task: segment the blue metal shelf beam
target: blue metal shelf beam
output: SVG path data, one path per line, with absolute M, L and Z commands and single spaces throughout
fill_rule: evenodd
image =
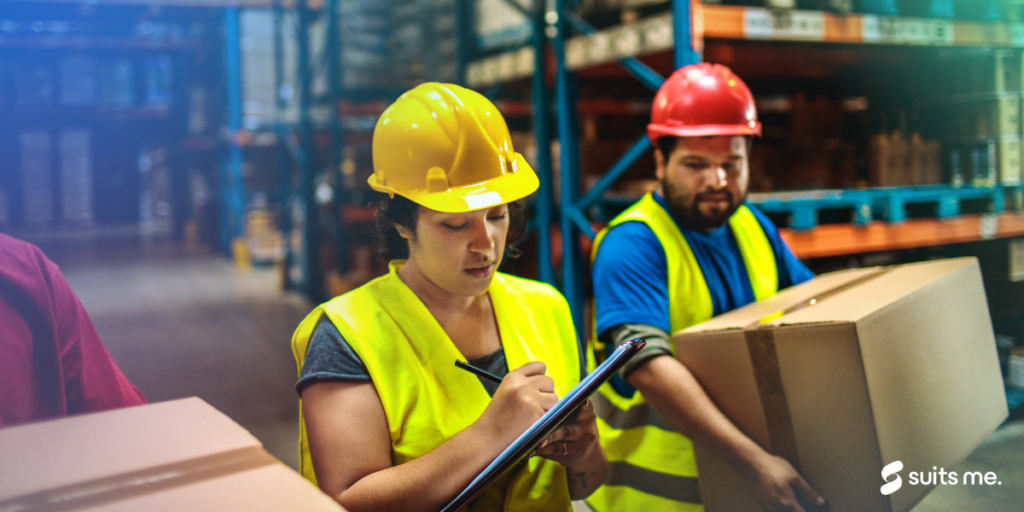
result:
M 534 17 L 534 13 L 529 12 L 529 11 L 515 0 L 502 0 L 502 2 L 529 19 Z M 544 2 L 536 1 L 534 4 L 534 11 L 540 10 L 543 14 L 544 8 Z M 537 33 L 535 30 L 532 35 L 536 37 Z M 543 32 L 539 33 L 543 36 Z
M 864 225 L 874 220 L 884 220 L 890 222 L 900 222 L 907 219 L 906 207 L 911 204 L 936 203 L 936 218 L 958 217 L 961 213 L 961 200 L 986 199 L 990 201 L 990 213 L 1001 213 L 1005 207 L 1005 196 L 1008 190 L 1017 190 L 1021 187 L 954 187 L 950 185 L 915 186 L 850 190 L 824 190 L 786 193 L 752 194 L 747 199 L 765 213 L 787 213 L 791 215 L 790 228 L 802 230 L 814 228 L 818 224 L 817 213 L 822 210 L 835 209 L 853 209 L 852 222 L 857 225 Z
M 531 20 L 533 29 L 532 42 L 534 49 L 534 73 L 531 79 L 531 98 L 533 105 L 533 125 L 537 151 L 536 155 L 538 176 L 540 183 L 536 197 L 535 225 L 537 234 L 538 258 L 538 276 L 541 281 L 554 284 L 555 280 L 551 258 L 551 223 L 554 216 L 555 205 L 553 191 L 551 144 L 552 140 L 551 119 L 551 92 L 545 81 L 546 38 L 545 31 L 547 27 L 546 16 L 546 2 L 534 0 L 534 7 Z M 517 5 L 513 0 L 506 0 Z
M 617 179 L 651 147 L 650 141 L 644 135 L 626 152 L 582 199 L 578 199 L 579 173 L 579 145 L 576 103 L 576 75 L 565 67 L 565 44 L 570 26 L 585 35 L 594 32 L 593 28 L 572 11 L 572 3 L 568 0 L 556 0 L 559 23 L 555 43 L 557 108 L 561 149 L 561 180 L 560 223 L 563 247 L 562 266 L 562 291 L 570 305 L 578 332 L 583 332 L 584 288 L 588 266 L 582 258 L 578 235 L 593 237 L 594 232 L 583 211 L 600 201 L 603 194 Z M 671 5 L 674 18 L 674 59 L 676 68 L 697 62 L 698 56 L 693 47 L 690 23 L 690 0 L 673 0 Z M 664 81 L 663 77 L 635 58 L 629 57 L 620 60 L 620 64 L 631 74 L 652 90 L 657 90 Z
M 561 265 L 562 277 L 562 291 L 571 309 L 577 333 L 585 332 L 583 324 L 584 288 L 583 271 L 586 267 L 583 262 L 580 246 L 576 239 L 577 230 L 574 225 L 578 220 L 573 218 L 580 212 L 575 209 L 579 180 L 578 127 L 576 74 L 567 69 L 565 63 L 565 36 L 568 30 L 568 21 L 564 13 L 570 12 L 571 4 L 569 0 L 556 0 L 556 8 L 558 13 L 557 32 L 554 43 L 556 66 L 556 95 L 558 134 L 560 145 L 560 215 L 559 222 L 562 238 L 563 249 Z
M 664 78 L 645 64 L 633 57 L 627 57 L 619 60 L 623 68 L 651 90 L 658 90 L 664 81 Z M 594 34 L 597 30 L 581 18 L 573 11 L 570 10 L 560 15 L 560 20 L 564 14 L 564 18 L 578 31 L 586 35 Z

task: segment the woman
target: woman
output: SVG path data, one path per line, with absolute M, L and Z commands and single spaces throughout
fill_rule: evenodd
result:
M 407 257 L 390 263 L 390 273 L 317 308 L 298 328 L 292 343 L 300 371 L 301 427 L 300 455 L 303 474 L 349 510 L 439 510 L 491 461 L 580 380 L 581 368 L 576 338 L 566 301 L 548 285 L 497 273 L 508 241 L 521 233 L 521 223 L 511 224 L 523 213 L 518 201 L 538 188 L 538 179 L 519 153 L 514 153 L 505 121 L 489 101 L 477 93 L 454 85 L 426 83 L 406 93 L 383 113 L 375 129 L 373 141 L 374 173 L 368 180 L 373 189 L 387 194 L 377 214 L 389 257 Z M 470 510 L 571 510 L 570 499 L 586 498 L 604 479 L 608 463 L 598 441 L 593 409 L 587 406 L 574 424 L 562 426 L 529 458 L 498 480 L 470 505 Z M 460 359 L 505 377 L 495 386 L 453 365 Z

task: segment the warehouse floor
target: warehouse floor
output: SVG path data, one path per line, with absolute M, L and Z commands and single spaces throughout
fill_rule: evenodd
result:
M 294 328 L 313 306 L 300 297 L 278 291 L 276 273 L 268 267 L 241 272 L 221 257 L 191 253 L 173 244 L 141 241 L 133 230 L 115 230 L 97 234 L 29 240 L 41 247 L 61 268 L 89 312 L 104 342 L 125 373 L 153 402 L 197 395 L 232 417 L 259 438 L 270 452 L 294 468 L 297 464 L 297 397 L 293 389 L 296 372 L 288 341 Z M 970 510 L 1003 511 L 1020 510 L 1024 499 L 1024 420 L 1003 426 L 980 446 L 956 471 L 995 471 L 1003 485 L 938 487 L 914 510 L 920 512 L 938 512 Z
M 34 240 L 59 266 L 87 309 L 103 341 L 128 378 L 139 387 L 151 403 L 196 395 L 230 416 L 255 435 L 271 453 L 292 467 L 297 467 L 297 416 L 298 398 L 293 387 L 297 370 L 289 347 L 292 331 L 313 306 L 298 296 L 279 292 L 273 268 L 256 268 L 246 273 L 239 272 L 228 260 L 210 255 L 189 254 L 177 245 L 139 242 L 131 233 L 107 232 L 95 237 L 80 237 L 74 240 Z

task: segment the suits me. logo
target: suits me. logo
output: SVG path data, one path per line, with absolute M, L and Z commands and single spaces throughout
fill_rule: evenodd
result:
M 897 473 L 904 468 L 902 461 L 895 461 L 882 468 L 881 475 L 886 483 L 881 486 L 881 495 L 889 495 L 899 490 L 902 486 L 902 479 Z M 895 474 L 895 479 L 889 482 L 889 477 Z
M 983 474 L 979 471 L 966 471 L 959 475 L 956 471 L 947 471 L 946 469 L 933 466 L 931 471 L 911 471 L 908 475 L 908 486 L 959 485 L 967 486 L 974 485 L 1003 485 L 996 472 L 988 472 Z M 885 484 L 881 486 L 881 495 L 888 495 L 892 494 L 901 488 L 903 484 L 902 478 L 897 474 L 904 469 L 903 461 L 895 461 L 883 467 L 881 475 Z M 890 476 L 896 477 L 890 481 Z

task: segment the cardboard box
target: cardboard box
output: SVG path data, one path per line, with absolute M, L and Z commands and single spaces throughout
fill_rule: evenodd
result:
M 911 145 L 911 179 L 909 184 L 915 185 L 932 184 L 938 184 L 943 182 L 943 172 L 941 158 L 942 152 L 941 143 L 934 141 L 914 141 Z
M 872 137 L 869 147 L 869 182 L 871 186 L 883 187 L 888 186 L 897 186 L 913 184 L 912 169 L 912 146 L 903 140 L 891 140 L 886 136 Z
M 933 487 L 908 484 L 908 473 L 943 468 L 953 471 L 1008 415 L 997 353 L 979 267 L 974 257 L 829 273 L 774 296 L 675 334 L 676 352 L 726 416 L 763 448 L 791 461 L 827 500 L 830 512 L 903 512 L 912 509 Z M 759 512 L 740 474 L 721 457 L 695 444 L 702 496 L 707 512 Z M 887 496 L 881 494 L 883 467 L 897 460 L 903 462 L 903 488 Z
M 0 510 L 94 510 L 117 511 L 163 510 L 214 511 L 236 510 L 257 511 L 342 511 L 341 507 L 303 478 L 264 451 L 259 441 L 235 422 L 198 398 L 186 399 L 14 427 L 0 430 Z

